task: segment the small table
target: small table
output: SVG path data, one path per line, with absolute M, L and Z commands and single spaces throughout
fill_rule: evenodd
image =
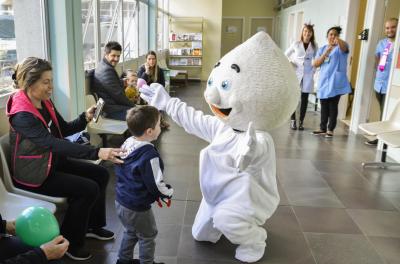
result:
M 180 75 L 184 77 L 184 81 L 186 86 L 188 85 L 188 71 L 186 70 L 170 70 L 170 76 L 171 78 L 175 78 L 179 76 Z

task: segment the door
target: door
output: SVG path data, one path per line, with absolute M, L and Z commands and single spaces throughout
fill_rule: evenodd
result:
M 222 20 L 221 53 L 221 57 L 227 53 L 234 48 L 239 45 L 243 42 L 243 30 L 244 18 L 234 18 L 224 17 Z
M 250 28 L 250 35 L 249 37 L 253 36 L 256 33 L 260 31 L 263 31 L 267 33 L 272 37 L 273 37 L 273 18 L 263 17 L 252 17 L 254 18 L 250 18 L 251 23 Z
M 350 68 L 351 66 L 350 75 L 350 82 L 353 90 L 355 89 L 357 80 L 360 56 L 361 40 L 358 39 L 358 34 L 354 36 L 354 51 L 353 55 L 350 59 Z M 357 21 L 356 32 L 359 33 L 363 30 L 366 10 L 367 0 L 359 0 L 359 8 Z M 345 120 L 349 120 L 345 123 L 349 124 L 350 123 L 353 104 L 354 96 L 355 92 L 354 92 L 348 96 L 348 104 L 347 104 Z

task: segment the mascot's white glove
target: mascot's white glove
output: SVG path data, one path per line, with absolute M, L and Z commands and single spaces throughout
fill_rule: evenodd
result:
M 149 105 L 156 107 L 159 110 L 165 111 L 168 102 L 171 98 L 165 89 L 162 85 L 157 83 L 153 83 L 149 86 L 143 83 L 145 83 L 143 79 L 138 79 L 138 82 L 137 87 L 139 88 L 140 94 L 141 92 L 140 97 L 150 104 Z
M 256 148 L 256 144 L 257 140 L 255 131 L 253 127 L 253 123 L 251 122 L 250 122 L 245 136 L 240 143 L 239 148 L 239 154 L 236 166 L 240 171 L 244 171 L 249 165 L 254 157 L 254 155 Z

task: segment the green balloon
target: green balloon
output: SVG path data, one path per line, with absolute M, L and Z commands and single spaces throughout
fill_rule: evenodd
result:
M 29 207 L 23 211 L 16 221 L 16 235 L 25 243 L 33 247 L 37 247 L 52 240 L 60 234 L 59 226 L 57 221 L 53 214 L 47 209 L 42 207 Z

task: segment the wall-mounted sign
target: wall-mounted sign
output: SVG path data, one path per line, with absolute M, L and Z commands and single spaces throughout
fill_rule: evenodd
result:
M 227 26 L 226 29 L 226 33 L 236 33 L 237 31 L 237 27 L 235 26 Z
M 257 26 L 256 32 L 258 32 L 262 31 L 267 33 L 267 31 L 266 27 L 260 26 L 258 28 Z

